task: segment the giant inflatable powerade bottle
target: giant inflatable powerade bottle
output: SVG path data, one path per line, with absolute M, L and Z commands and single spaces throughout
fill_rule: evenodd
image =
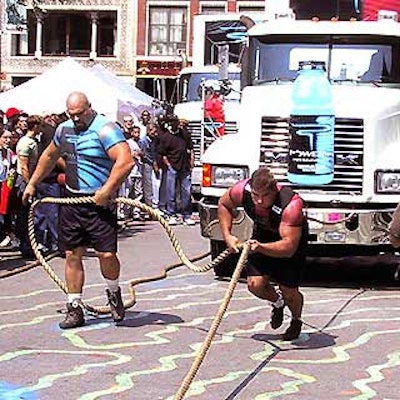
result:
M 334 176 L 334 112 L 332 90 L 331 85 L 326 75 L 324 62 L 310 61 L 299 62 L 299 71 L 292 90 L 292 106 L 289 125 L 290 138 L 289 143 L 289 157 L 288 180 L 293 183 L 303 185 L 321 185 L 330 183 Z

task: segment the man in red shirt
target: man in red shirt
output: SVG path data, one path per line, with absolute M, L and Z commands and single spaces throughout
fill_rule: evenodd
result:
M 290 325 L 282 337 L 283 340 L 293 340 L 299 337 L 302 325 L 301 317 L 303 305 L 303 296 L 299 290 L 302 267 L 305 263 L 305 257 L 308 233 L 306 220 L 303 214 L 303 200 L 288 187 L 282 187 L 278 185 L 268 168 L 263 167 L 255 171 L 250 179 L 246 179 L 237 183 L 224 194 L 219 201 L 218 214 L 221 230 L 227 246 L 234 252 L 238 252 L 239 239 L 231 233 L 234 209 L 241 205 L 248 215 L 254 222 L 253 236 L 250 240 L 250 252 L 246 266 L 248 287 L 251 293 L 260 298 L 269 301 L 272 305 L 271 326 L 273 330 L 282 326 L 284 306 L 287 305 L 293 316 Z M 279 286 L 278 292 L 270 282 L 271 277 Z
M 204 112 L 204 116 L 206 127 L 214 135 L 218 137 L 225 135 L 225 124 L 224 103 L 223 98 L 214 89 L 210 87 L 206 87 L 205 89 Z

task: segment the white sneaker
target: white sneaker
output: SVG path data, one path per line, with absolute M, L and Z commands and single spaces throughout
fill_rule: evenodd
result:
M 118 212 L 117 217 L 118 220 L 124 220 L 125 218 L 125 214 L 122 212 Z
M 184 219 L 184 224 L 190 226 L 192 226 L 196 224 L 196 221 L 191 217 Z
M 20 240 L 19 239 L 15 237 L 16 238 L 11 239 L 10 247 L 11 246 L 13 248 L 19 248 L 20 244 Z
M 41 243 L 40 242 L 37 246 L 37 249 L 42 252 L 48 252 L 49 249 L 44 245 Z
M 168 218 L 168 221 L 167 219 L 169 225 L 174 226 L 172 225 L 177 225 L 181 224 L 181 220 L 178 218 L 174 216 L 172 216 Z
M 6 236 L 0 243 L 0 247 L 8 247 L 11 243 L 11 238 L 8 236 Z

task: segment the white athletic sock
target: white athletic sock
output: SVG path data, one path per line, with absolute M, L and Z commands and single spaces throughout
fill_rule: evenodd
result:
M 284 300 L 281 291 L 278 290 L 277 292 L 278 298 L 275 302 L 270 302 L 273 307 L 280 308 L 284 306 Z
M 117 278 L 116 280 L 112 280 L 106 279 L 105 280 L 111 292 L 117 292 L 119 288 L 119 279 Z
M 72 303 L 71 304 L 75 301 L 81 302 L 82 297 L 82 293 L 70 293 L 67 295 L 68 299 L 68 303 Z

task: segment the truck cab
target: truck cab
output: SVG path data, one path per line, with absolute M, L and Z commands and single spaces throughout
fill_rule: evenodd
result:
M 217 217 L 218 198 L 233 184 L 251 175 L 259 166 L 267 165 L 281 185 L 290 185 L 306 202 L 305 214 L 308 218 L 310 230 L 309 240 L 311 253 L 327 255 L 374 253 L 390 249 L 388 237 L 388 228 L 393 210 L 400 200 L 400 162 L 397 154 L 400 147 L 400 24 L 394 21 L 304 21 L 288 20 L 259 23 L 248 30 L 248 50 L 247 69 L 242 68 L 242 78 L 245 83 L 240 104 L 239 131 L 237 135 L 225 137 L 211 145 L 203 155 L 202 199 L 199 205 L 202 235 L 210 239 L 214 256 L 224 247 Z M 335 120 L 334 147 L 334 180 L 327 185 L 295 185 L 288 180 L 289 132 L 292 88 L 300 61 L 321 61 L 325 63 L 327 75 L 331 83 L 334 99 Z M 234 224 L 234 233 L 244 240 L 250 237 L 253 224 L 239 208 Z
M 225 133 L 229 135 L 238 133 L 238 112 L 240 96 L 240 68 L 233 64 L 228 66 L 228 82 L 223 82 L 220 80 L 219 69 L 216 65 L 212 65 L 197 67 L 187 67 L 182 69 L 178 77 L 177 88 L 177 103 L 174 108 L 174 113 L 180 119 L 185 121 L 188 130 L 191 135 L 195 154 L 195 167 L 192 171 L 192 191 L 194 195 L 199 197 L 200 193 L 200 187 L 202 174 L 201 157 L 206 150 L 216 138 L 211 129 L 207 129 L 207 125 L 204 119 L 204 88 L 208 85 L 212 85 L 216 87 L 226 86 L 223 90 L 225 94 L 223 95 L 225 119 Z

